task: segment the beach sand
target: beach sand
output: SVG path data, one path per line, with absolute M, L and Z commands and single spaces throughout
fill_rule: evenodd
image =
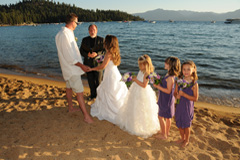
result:
M 99 159 L 114 159 L 118 160 L 135 159 L 146 160 L 150 159 L 173 160 L 179 160 L 183 159 L 190 160 L 212 160 L 217 159 L 221 160 L 226 159 L 240 160 L 240 108 L 221 106 L 199 102 L 195 103 L 195 115 L 191 130 L 190 143 L 184 149 L 174 142 L 179 139 L 179 133 L 174 121 L 170 131 L 170 137 L 166 140 L 158 140 L 153 137 L 145 139 L 129 134 L 118 127 L 106 121 L 99 121 L 96 117 L 93 124 L 86 124 L 83 120 L 83 116 L 81 112 L 68 113 L 67 104 L 65 94 L 65 83 L 62 82 L 16 75 L 0 74 L 0 89 L 1 93 L 0 100 L 0 160 L 28 159 L 41 160 L 55 159 L 58 160 L 78 160 L 86 159 L 90 160 Z M 85 87 L 84 97 L 89 96 L 89 88 Z M 75 108 L 78 101 L 74 100 Z M 87 111 L 91 107 L 87 104 Z

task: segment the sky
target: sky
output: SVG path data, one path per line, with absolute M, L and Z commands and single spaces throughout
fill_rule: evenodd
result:
M 95 10 L 97 9 L 102 10 L 118 10 L 126 12 L 131 14 L 134 13 L 141 13 L 152 10 L 158 9 L 160 8 L 166 10 L 184 10 L 202 12 L 209 12 L 222 13 L 231 12 L 240 9 L 240 0 L 48 0 L 62 3 L 63 2 L 66 4 L 71 4 L 71 5 L 75 4 L 76 7 L 81 7 L 79 8 Z M 0 0 L 0 4 L 2 5 L 9 4 L 15 4 L 20 1 L 23 1 L 21 0 Z

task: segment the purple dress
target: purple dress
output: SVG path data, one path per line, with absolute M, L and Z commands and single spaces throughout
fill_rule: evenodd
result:
M 174 86 L 173 84 L 172 90 L 170 94 L 167 94 L 161 91 L 159 91 L 158 105 L 159 107 L 159 116 L 161 117 L 168 118 L 172 118 L 174 115 L 175 111 L 175 107 L 174 102 L 175 104 L 174 90 Z M 160 83 L 160 86 L 164 88 L 167 88 L 167 84 L 166 79 L 170 76 L 167 76 L 162 79 L 162 83 Z M 169 77 L 173 77 L 175 76 L 171 76 Z
M 191 101 L 186 98 L 182 96 L 180 99 L 179 104 L 177 104 L 176 109 L 175 118 L 177 127 L 180 128 L 189 128 L 191 126 L 194 114 L 194 101 Z M 192 89 L 193 85 L 190 85 L 192 86 L 182 89 L 183 92 L 191 96 L 193 96 L 193 92 Z

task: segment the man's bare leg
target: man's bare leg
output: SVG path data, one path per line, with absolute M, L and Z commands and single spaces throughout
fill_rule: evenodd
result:
M 89 114 L 86 109 L 85 103 L 84 102 L 83 93 L 82 92 L 80 93 L 76 93 L 77 95 L 77 100 L 82 111 L 84 116 L 84 121 L 88 123 L 93 123 L 93 120 Z
M 73 108 L 72 97 L 72 89 L 70 88 L 66 88 L 66 95 L 69 109 L 69 112 L 79 111 L 79 109 L 75 109 Z

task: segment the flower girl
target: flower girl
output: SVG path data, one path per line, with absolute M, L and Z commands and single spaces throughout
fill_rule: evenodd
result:
M 116 124 L 122 129 L 130 133 L 131 134 L 139 136 L 145 138 L 149 137 L 158 132 L 160 128 L 158 117 L 158 106 L 156 100 L 156 94 L 148 83 L 149 82 L 148 75 L 155 70 L 152 64 L 151 58 L 147 55 L 142 55 L 144 56 L 139 57 L 138 62 L 139 68 L 140 70 L 137 77 L 133 78 L 134 83 L 130 87 L 124 103 L 116 117 Z
M 171 124 L 171 120 L 174 115 L 175 111 L 175 102 L 174 91 L 175 77 L 178 76 L 181 69 L 180 66 L 181 66 L 180 61 L 177 57 L 168 57 L 165 61 L 165 67 L 164 67 L 168 72 L 161 82 L 160 85 L 152 85 L 159 90 L 159 96 L 158 100 L 159 110 L 159 120 L 161 128 L 161 133 L 155 136 L 157 137 L 155 138 L 166 139 L 169 135 Z
M 184 147 L 188 145 L 190 136 L 190 129 L 192 122 L 194 114 L 194 101 L 197 101 L 199 95 L 198 90 L 199 90 L 197 81 L 198 79 L 197 72 L 197 68 L 194 62 L 192 61 L 187 61 L 182 64 L 182 66 L 181 73 L 179 77 L 183 79 L 187 84 L 191 84 L 186 87 L 181 87 L 178 83 L 175 89 L 174 95 L 179 99 L 180 97 L 179 102 L 176 106 L 176 111 L 175 116 L 176 124 L 179 129 L 179 130 L 181 137 L 177 142 L 183 145 L 181 146 Z

